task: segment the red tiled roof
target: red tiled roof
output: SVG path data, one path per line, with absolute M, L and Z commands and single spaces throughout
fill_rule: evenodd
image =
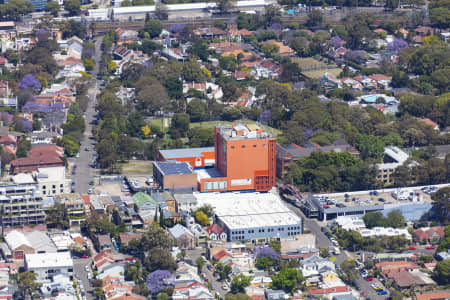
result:
M 0 140 L 0 144 L 7 143 L 15 143 L 13 144 L 17 143 L 17 138 L 11 135 L 8 134 L 6 135 L 1 136 Z
M 381 74 L 372 74 L 367 77 L 376 81 L 387 80 L 391 80 L 391 77 Z
M 445 228 L 442 226 L 436 226 L 434 227 L 431 228 L 441 237 L 444 237 L 445 235 Z
M 213 258 L 217 261 L 219 261 L 221 259 L 225 256 L 227 256 L 231 257 L 231 256 L 226 250 L 222 250 L 220 251 L 213 256 Z
M 71 57 L 69 57 L 64 60 L 57 62 L 58 66 L 62 67 L 63 66 L 71 66 L 77 64 L 82 64 L 82 60 L 77 58 Z
M 253 32 L 248 30 L 244 28 L 244 29 L 239 30 L 239 32 L 242 36 L 246 36 L 253 35 Z
M 414 235 L 421 240 L 427 239 L 431 238 L 430 237 L 427 232 L 426 232 L 421 229 L 418 229 L 414 231 Z
M 220 235 L 224 231 L 222 227 L 215 223 L 210 226 L 206 228 L 206 232 L 207 230 L 208 234 L 215 233 L 216 235 Z
M 81 195 L 81 199 L 82 198 L 84 202 L 84 204 L 89 205 L 90 203 L 90 196 L 88 194 L 85 194 Z
M 442 291 L 436 291 L 426 292 L 422 294 L 417 294 L 414 296 L 413 297 L 414 300 L 432 300 L 449 299 L 450 297 L 450 290 L 446 290 Z

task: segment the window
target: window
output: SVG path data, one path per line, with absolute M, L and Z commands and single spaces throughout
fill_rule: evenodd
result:
M 43 184 L 42 189 L 46 189 L 46 186 L 44 185 Z
M 52 185 L 52 188 L 55 189 L 56 187 L 56 185 Z
M 246 148 L 246 146 L 244 145 L 242 145 L 241 148 Z
M 258 145 L 254 144 L 253 147 L 256 148 L 257 146 Z
M 234 149 L 235 147 L 236 146 L 231 146 L 231 149 Z

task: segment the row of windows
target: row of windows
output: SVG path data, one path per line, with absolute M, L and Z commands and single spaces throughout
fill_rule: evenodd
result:
M 296 230 L 300 230 L 300 226 L 294 226 L 292 227 L 287 227 L 288 232 L 289 231 Z M 238 230 L 240 231 L 235 231 L 231 233 L 232 235 L 245 234 L 245 231 L 243 230 Z M 267 232 L 274 232 L 275 230 L 275 228 L 269 228 L 268 227 Z M 259 234 L 260 233 L 264 233 L 265 231 L 265 229 L 258 229 Z M 248 230 L 248 234 L 251 234 L 255 232 L 255 230 L 251 229 L 253 230 Z M 285 228 L 283 227 L 278 228 L 279 231 L 284 231 Z
M 45 184 L 44 186 L 43 184 L 42 189 L 44 189 L 45 191 L 46 187 Z M 56 187 L 56 185 L 52 185 L 52 189 L 55 189 Z M 63 184 L 60 184 L 60 188 L 63 188 Z
M 288 236 L 295 236 L 301 233 L 299 232 L 288 232 Z
M 252 145 L 254 149 L 255 148 L 258 146 L 255 144 Z M 246 148 L 246 145 L 241 145 L 241 148 Z M 233 145 L 232 144 L 231 149 L 235 149 L 235 146 Z M 264 149 L 266 147 L 268 146 L 265 144 L 263 144 Z
M 227 181 L 214 181 L 212 182 L 204 182 L 204 191 L 217 190 L 223 190 L 227 189 Z

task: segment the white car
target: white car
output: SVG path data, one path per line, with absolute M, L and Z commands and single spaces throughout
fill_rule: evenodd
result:
M 88 194 L 93 194 L 93 190 L 92 189 L 88 189 Z
M 89 272 L 89 266 L 86 265 L 85 267 L 85 271 L 88 272 Z
M 227 290 L 228 289 L 227 285 L 223 284 L 222 287 L 223 290 Z

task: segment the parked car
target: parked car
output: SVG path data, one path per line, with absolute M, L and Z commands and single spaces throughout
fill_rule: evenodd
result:
M 365 280 L 369 282 L 373 281 L 373 277 L 367 277 Z
M 427 246 L 426 249 L 430 250 L 434 250 L 436 248 L 433 246 Z
M 378 291 L 378 295 L 387 295 L 388 294 L 387 291 L 383 290 L 379 290 L 381 291 Z
M 409 250 L 416 250 L 416 248 L 412 246 L 411 247 L 410 245 Z
M 226 284 L 223 284 L 222 287 L 223 290 L 228 290 L 228 288 Z

